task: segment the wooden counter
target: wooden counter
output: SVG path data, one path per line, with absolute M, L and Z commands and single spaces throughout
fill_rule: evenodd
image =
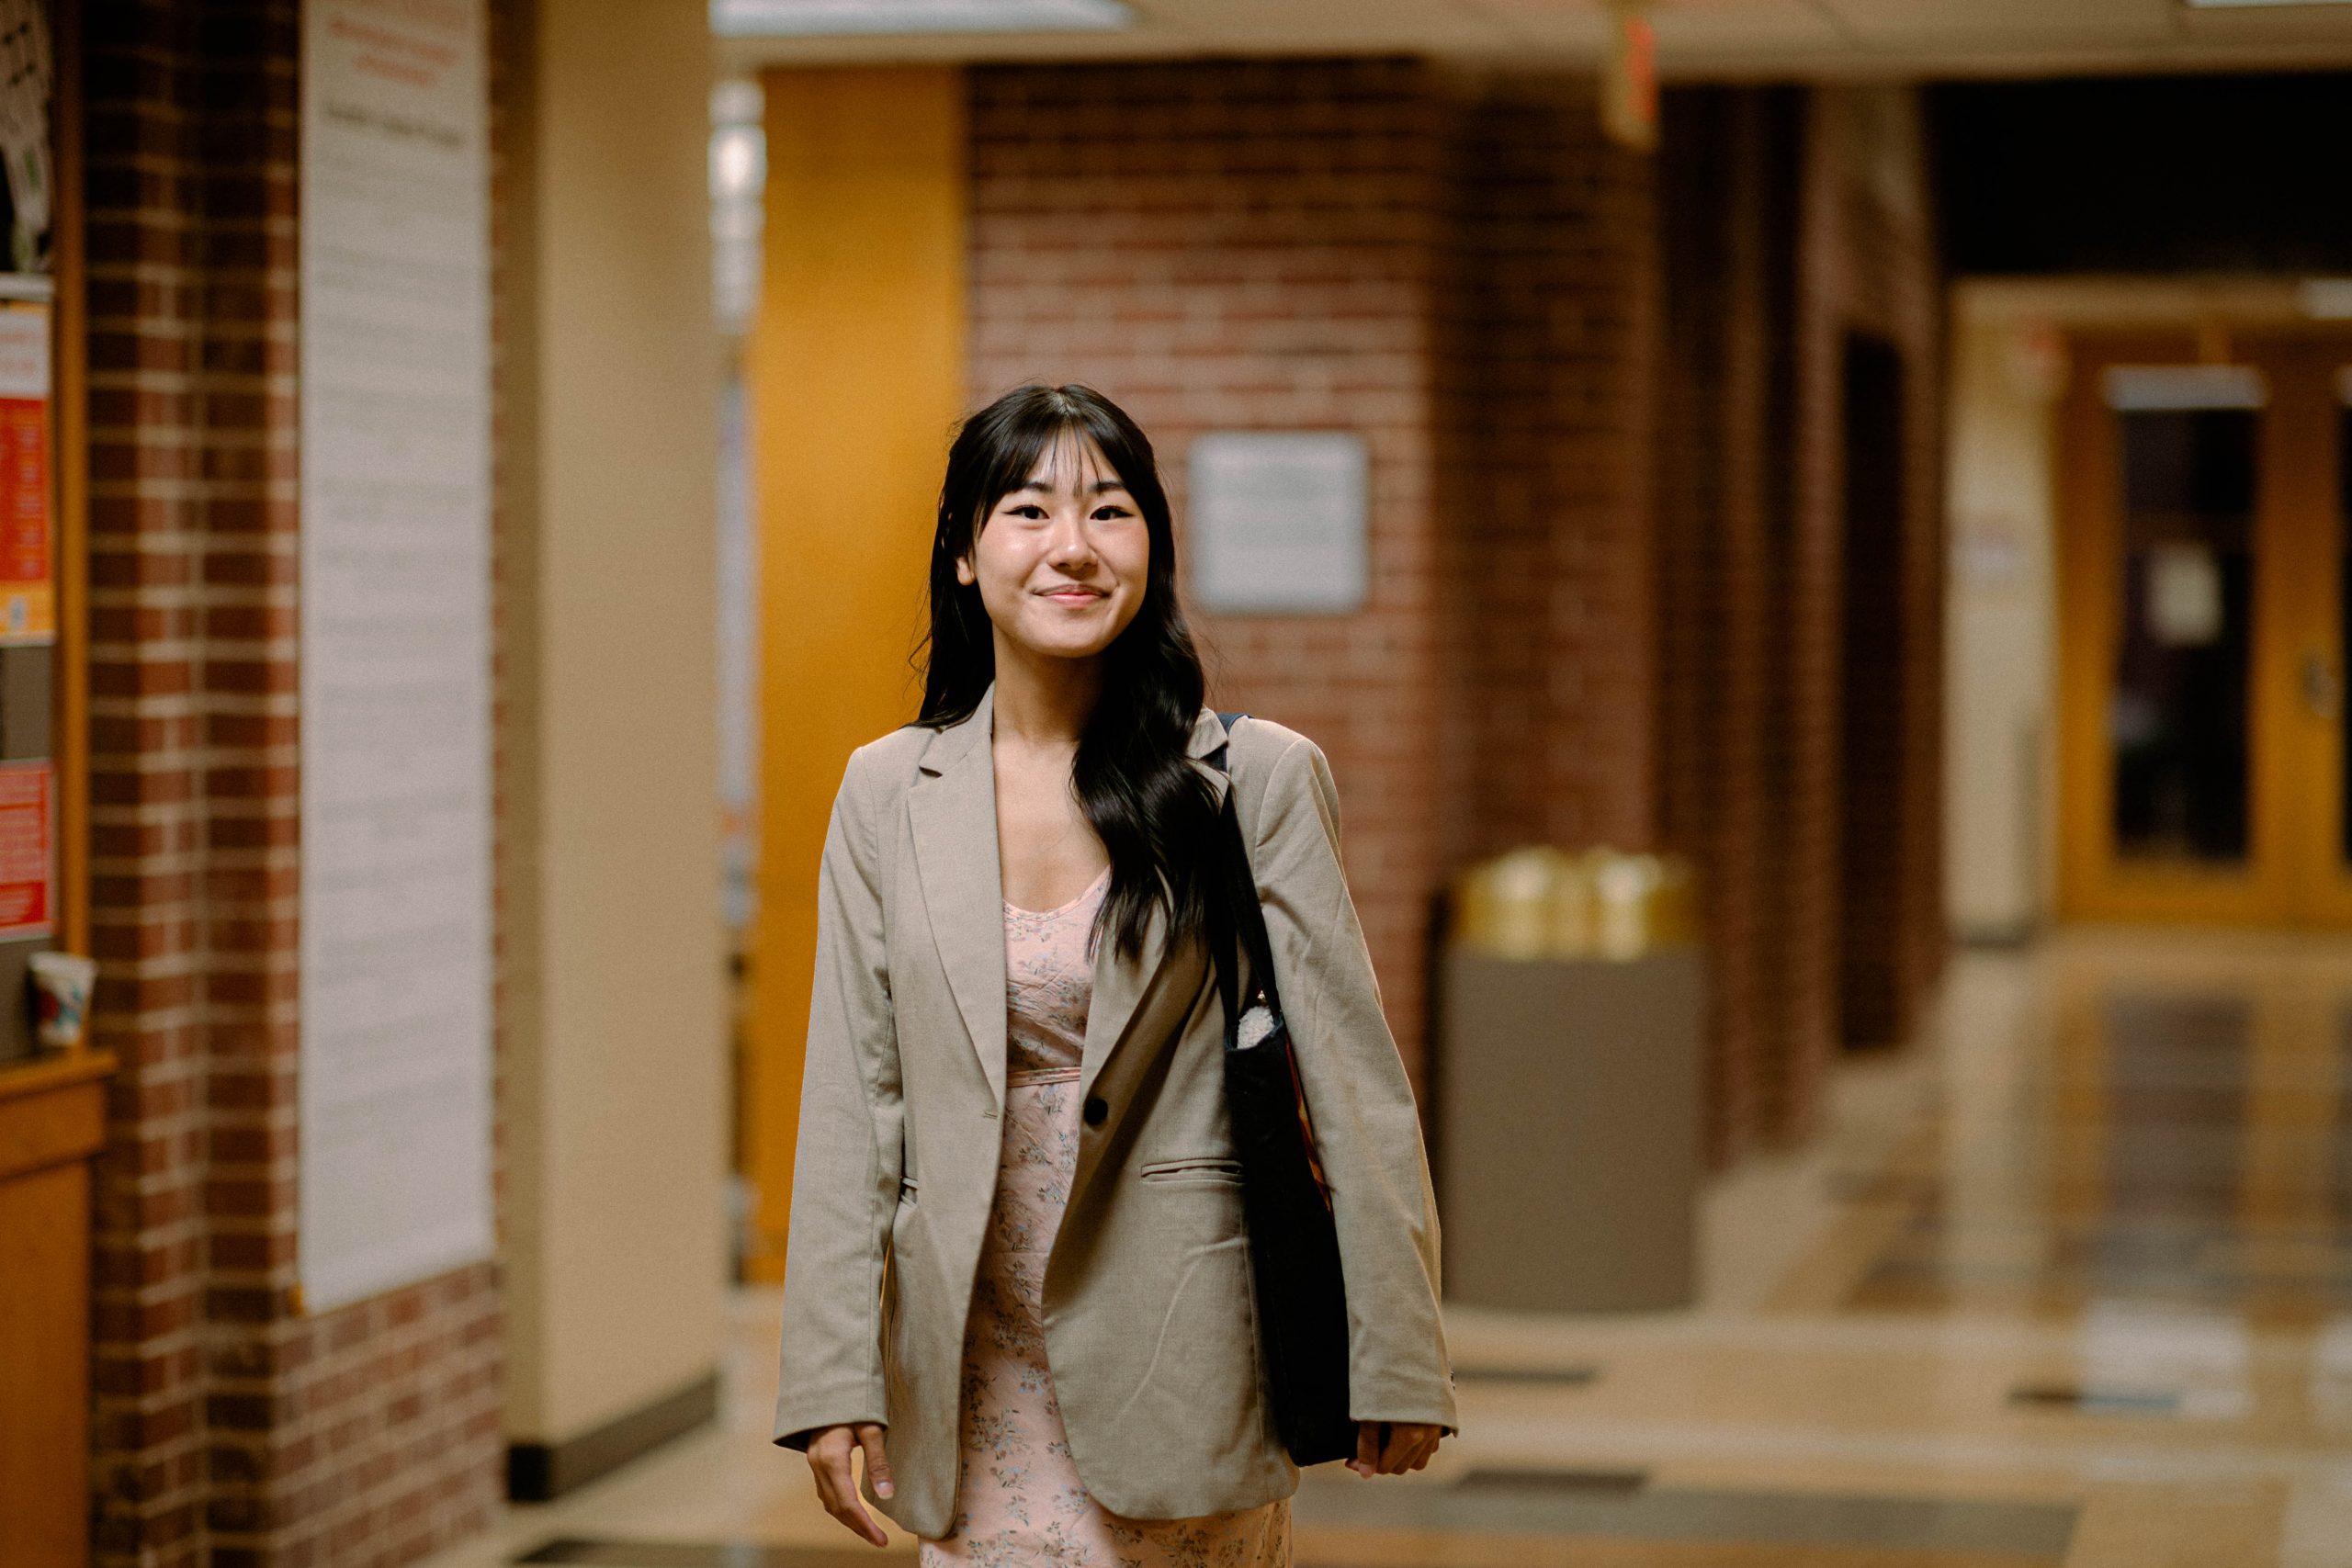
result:
M 116 1065 L 109 1052 L 79 1050 L 0 1063 L 0 1562 L 81 1568 L 87 1561 L 91 1189 L 90 1159 L 104 1143 L 104 1080 Z

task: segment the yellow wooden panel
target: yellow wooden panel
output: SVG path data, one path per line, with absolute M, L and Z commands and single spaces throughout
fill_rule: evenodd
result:
M 2107 568 L 2116 550 L 2112 517 L 2113 434 L 2095 385 L 2098 361 L 2076 345 L 2060 419 L 2061 474 L 2057 565 L 2059 653 L 2059 777 L 2058 894 L 2061 917 L 2072 919 L 2098 918 L 2106 877 L 2106 807 L 2110 786 L 2104 723 L 2108 674 L 2105 665 L 2110 614 Z
M 2283 524 L 2277 540 L 2278 616 L 2284 631 L 2275 641 L 2267 675 L 2278 694 L 2279 744 L 2285 761 L 2278 807 L 2286 835 L 2290 908 L 2298 924 L 2340 927 L 2352 925 L 2352 869 L 2346 865 L 2343 838 L 2344 791 L 2342 554 L 2346 547 L 2340 473 L 2343 412 L 2335 386 L 2338 370 L 2352 362 L 2352 335 L 2307 329 L 2273 352 L 2274 373 L 2289 395 L 2281 399 L 2281 447 L 2289 456 L 2273 479 Z M 2314 706 L 2306 673 L 2321 673 L 2336 687 L 2332 704 Z
M 824 831 L 848 752 L 915 715 L 921 696 L 908 660 L 923 626 L 926 567 L 945 450 L 964 402 L 967 197 L 964 81 L 956 69 L 772 70 L 763 76 L 768 167 L 763 300 L 747 358 L 760 564 L 762 777 L 758 918 L 750 950 L 741 1146 L 746 1173 L 758 1190 L 751 1277 L 780 1279 L 815 933 L 814 886 Z
M 104 1143 L 104 1104 L 101 1079 L 114 1068 L 112 1054 L 79 1048 L 0 1067 L 0 1180 L 96 1155 Z
M 8 1258 L 8 1288 L 0 1291 L 0 1562 L 67 1567 L 86 1561 L 90 1179 L 86 1164 L 76 1161 L 0 1181 L 0 1253 Z
M 103 1143 L 103 1077 L 115 1065 L 107 1053 L 81 1050 L 0 1068 L 0 1562 L 74 1568 L 86 1561 L 91 1200 L 88 1159 Z

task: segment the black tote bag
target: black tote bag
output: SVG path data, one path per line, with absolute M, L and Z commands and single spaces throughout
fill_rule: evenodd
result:
M 1227 907 L 1213 915 L 1210 932 L 1227 1021 L 1223 1059 L 1230 1122 L 1242 1174 L 1242 1193 L 1272 1408 L 1280 1438 L 1294 1463 L 1302 1466 L 1352 1458 L 1357 1449 L 1357 1425 L 1349 1416 L 1349 1320 L 1339 1242 L 1329 1188 L 1316 1152 L 1311 1120 L 1277 992 L 1270 941 L 1230 786 L 1222 807 L 1218 852 Z M 1227 747 L 1222 744 L 1209 760 L 1227 771 Z M 1247 997 L 1240 987 L 1240 959 L 1247 957 Z M 1228 734 L 1238 714 L 1217 715 Z

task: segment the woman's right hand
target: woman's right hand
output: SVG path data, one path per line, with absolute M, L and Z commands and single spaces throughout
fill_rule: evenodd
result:
M 852 1472 L 851 1454 L 854 1448 L 864 1448 L 865 1472 L 872 1478 L 876 1495 L 887 1498 L 894 1493 L 883 1439 L 887 1427 L 881 1423 L 865 1422 L 825 1427 L 812 1437 L 806 1451 L 820 1498 L 827 1512 L 856 1534 L 877 1547 L 887 1546 L 888 1538 L 865 1509 Z

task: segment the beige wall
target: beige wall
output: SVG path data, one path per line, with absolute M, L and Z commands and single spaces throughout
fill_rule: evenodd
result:
M 503 47 L 501 222 L 503 906 L 508 1435 L 517 1441 L 561 1442 L 705 1376 L 719 1355 L 725 1286 L 726 1056 L 717 821 L 714 484 L 718 420 L 705 178 L 710 79 L 706 11 L 698 0 L 547 0 L 522 10 Z
M 2052 406 L 2062 368 L 2055 325 L 1974 307 L 1963 289 L 1953 321 L 1947 483 L 1953 557 L 1948 579 L 1947 914 L 1962 936 L 2003 939 L 2030 932 L 2048 910 L 2054 675 L 2054 461 Z

